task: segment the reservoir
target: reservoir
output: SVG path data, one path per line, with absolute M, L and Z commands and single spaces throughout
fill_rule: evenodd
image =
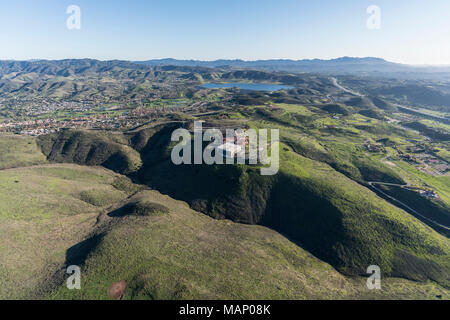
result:
M 242 90 L 257 91 L 263 91 L 272 92 L 281 90 L 286 89 L 291 89 L 294 87 L 283 85 L 278 84 L 256 83 L 207 83 L 201 86 L 201 87 L 209 89 L 224 88 L 231 88 L 236 87 Z

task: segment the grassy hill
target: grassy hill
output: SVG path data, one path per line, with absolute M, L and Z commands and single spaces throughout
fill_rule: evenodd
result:
M 2 239 L 0 246 L 0 299 L 31 298 L 42 297 L 42 292 L 54 275 L 64 264 L 67 249 L 84 239 L 95 225 L 98 215 L 104 208 L 127 197 L 127 193 L 113 187 L 118 178 L 117 174 L 103 168 L 93 167 L 84 167 L 68 164 L 61 165 L 48 165 L 14 169 L 0 170 L 0 232 Z
M 63 284 L 48 296 L 52 299 L 109 299 L 108 290 L 112 283 L 124 280 L 127 284 L 124 299 L 327 299 L 358 298 L 362 296 L 368 298 L 394 298 L 411 297 L 434 298 L 440 294 L 444 299 L 449 293 L 430 283 L 420 284 L 398 279 L 386 279 L 386 286 L 382 294 L 371 292 L 367 289 L 363 278 L 347 278 L 279 234 L 265 227 L 239 224 L 226 220 L 219 221 L 194 211 L 185 203 L 170 198 L 155 191 L 142 191 L 130 201 L 144 201 L 166 207 L 168 212 L 157 215 L 144 216 L 128 215 L 118 217 L 110 214 L 105 217 L 106 228 L 102 229 L 100 238 L 86 253 L 86 258 L 82 266 L 82 290 L 68 290 Z
M 217 220 L 192 209 L 187 204 L 155 191 L 144 191 L 124 176 L 100 167 L 85 167 L 73 164 L 55 164 L 0 170 L 0 230 L 7 240 L 0 245 L 0 294 L 0 298 L 108 299 L 107 291 L 114 281 L 127 281 L 126 299 L 343 299 L 449 298 L 449 294 L 440 272 L 449 268 L 443 260 L 448 253 L 448 241 L 373 195 L 368 198 L 379 211 L 360 211 L 362 207 L 359 199 L 368 195 L 366 190 L 326 165 L 297 155 L 286 147 L 282 155 L 282 162 L 293 162 L 280 178 L 262 179 L 254 168 L 230 166 L 208 167 L 217 179 L 228 178 L 228 182 L 211 189 L 215 181 L 205 184 L 204 190 L 193 192 L 201 197 L 209 189 L 216 198 L 202 199 L 212 204 L 210 213 L 234 212 L 232 219 L 244 221 L 247 217 L 231 207 L 223 211 L 227 199 L 222 192 L 233 193 L 232 205 L 241 205 L 241 212 L 248 214 L 257 200 L 265 206 L 261 216 L 249 214 L 254 221 L 271 227 L 235 223 L 228 220 Z M 129 141 L 140 153 L 145 165 L 140 169 L 149 172 L 146 166 L 158 164 L 165 153 L 154 152 L 164 145 L 165 130 L 148 129 L 125 137 L 116 137 L 116 141 Z M 369 291 L 365 285 L 365 276 L 347 277 L 333 268 L 333 255 L 344 264 L 338 268 L 348 273 L 347 264 L 354 265 L 380 263 L 383 271 L 383 290 L 377 292 Z M 69 291 L 64 284 L 64 266 L 76 263 L 82 267 L 82 290 Z M 339 189 L 332 191 L 323 179 L 331 175 L 338 184 L 351 184 L 351 196 Z M 206 178 L 208 172 L 203 167 L 196 173 L 180 167 L 185 180 Z M 165 178 L 176 192 L 174 174 Z M 390 278 L 388 274 L 420 281 L 416 282 L 398 278 Z M 410 271 L 408 275 L 389 271 L 390 263 L 393 271 Z M 290 240 L 271 228 L 276 229 L 289 236 Z M 412 261 L 416 269 L 404 265 Z M 316 206 L 314 210 L 307 209 L 307 205 Z M 360 268 L 356 274 L 364 275 Z M 317 250 L 322 246 L 328 250 Z M 329 248 L 331 256 L 326 255 Z
M 426 198 L 422 196 L 416 191 L 394 186 L 380 185 L 382 186 L 377 186 L 381 189 L 386 193 L 393 196 L 409 206 L 412 207 L 421 212 L 425 212 L 429 218 L 441 224 L 446 225 L 450 225 L 450 208 L 445 202 L 441 201 L 434 201 L 430 199 Z
M 238 167 L 220 166 L 215 167 L 205 166 L 174 166 L 163 164 L 150 168 L 143 166 L 145 173 L 142 177 L 147 184 L 180 199 L 187 201 L 196 209 L 218 218 L 227 218 L 239 222 L 265 225 L 286 235 L 305 249 L 347 274 L 362 274 L 367 266 L 376 261 L 387 273 L 411 277 L 408 271 L 408 262 L 418 258 L 418 263 L 428 267 L 415 271 L 414 279 L 432 279 L 440 283 L 448 285 L 447 271 L 449 267 L 447 259 L 449 252 L 448 239 L 439 235 L 405 212 L 387 203 L 366 188 L 349 179 L 325 164 L 302 157 L 291 151 L 283 151 L 281 161 L 281 172 L 275 177 L 261 177 L 255 168 L 243 166 Z M 396 259 L 402 253 L 402 259 Z
M 44 153 L 50 161 L 75 163 L 89 165 L 102 165 L 117 172 L 127 174 L 135 171 L 140 167 L 141 163 L 140 155 L 133 149 L 127 145 L 127 140 L 120 134 L 114 134 L 98 133 L 90 131 L 63 131 L 57 134 L 44 136 L 40 138 L 38 142 Z
M 30 137 L 6 134 L 0 134 L 0 169 L 4 169 L 16 167 L 36 165 L 39 164 L 43 164 L 47 162 L 45 155 L 41 151 L 36 142 L 36 140 Z
M 397 82 L 341 77 L 344 86 L 369 96 L 359 97 L 338 88 L 331 78 L 324 75 L 192 66 L 160 65 L 148 66 L 121 61 L 99 61 L 86 59 L 36 62 L 0 61 L 0 122 L 16 120 L 24 123 L 0 128 L 22 133 L 36 125 L 24 121 L 41 117 L 53 119 L 45 124 L 77 127 L 85 120 L 63 123 L 58 122 L 102 113 L 102 125 L 88 119 L 87 126 L 111 128 L 107 130 L 69 129 L 36 138 L 0 134 L 0 298 L 108 299 L 108 290 L 114 282 L 123 281 L 127 284 L 124 299 L 272 299 L 450 298 L 450 243 L 448 237 L 383 198 L 370 187 L 373 182 L 411 186 L 409 190 L 392 185 L 380 188 L 442 224 L 449 221 L 449 180 L 443 163 L 434 160 L 421 169 L 419 162 L 432 156 L 447 158 L 448 126 L 437 121 L 418 119 L 391 103 L 418 100 L 408 82 L 393 86 Z M 179 127 L 192 128 L 192 120 L 205 120 L 204 127 L 280 129 L 280 170 L 276 176 L 261 176 L 258 165 L 173 165 L 170 159 L 172 132 Z M 198 87 L 205 82 L 268 82 L 288 84 L 293 88 L 274 92 L 258 92 L 235 89 L 207 89 Z M 66 266 L 74 264 L 82 268 L 82 291 L 68 291 L 64 284 Z M 381 266 L 383 290 L 374 292 L 366 290 L 367 267 L 371 265 Z M 429 202 L 416 191 L 427 188 L 436 192 L 440 198 Z M 375 81 L 370 85 L 383 96 L 364 88 L 364 81 Z M 431 86 L 425 97 L 436 98 Z
M 404 211 L 388 203 L 370 190 L 337 171 L 326 163 L 301 156 L 287 145 L 281 145 L 280 173 L 272 177 L 261 177 L 257 166 L 241 166 L 173 165 L 170 160 L 170 135 L 177 124 L 147 129 L 114 138 L 123 142 L 128 141 L 135 148 L 131 155 L 138 152 L 143 165 L 130 174 L 133 179 L 178 199 L 188 202 L 194 209 L 220 219 L 226 218 L 241 223 L 264 225 L 284 234 L 300 246 L 345 274 L 354 275 L 364 274 L 368 265 L 375 264 L 381 266 L 385 274 L 421 281 L 435 281 L 445 286 L 449 285 L 448 271 L 450 267 L 448 259 L 449 251 L 448 239 L 440 235 Z M 58 161 L 74 161 L 80 164 L 89 164 L 84 156 L 87 152 L 71 152 L 69 147 L 63 147 L 76 136 L 77 146 L 85 150 L 97 150 L 97 144 L 105 144 L 105 138 L 92 139 L 91 133 L 67 132 L 68 140 L 65 135 L 56 137 L 49 154 Z M 119 168 L 123 158 L 114 158 L 108 168 Z M 94 164 L 105 163 L 103 157 Z M 109 140 L 113 150 L 116 143 Z M 371 168 L 369 163 L 359 165 Z

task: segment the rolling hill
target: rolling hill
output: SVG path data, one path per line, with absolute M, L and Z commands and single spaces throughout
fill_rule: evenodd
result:
M 366 75 L 371 69 L 406 71 L 411 69 L 374 58 L 357 59 L 343 58 L 330 61 L 267 61 L 263 62 L 221 61 L 206 63 L 166 60 L 142 64 L 123 61 L 72 60 L 50 61 L 0 61 L 0 130 L 19 133 L 0 133 L 0 233 L 6 238 L 0 245 L 0 298 L 63 299 L 109 299 L 108 290 L 114 282 L 127 283 L 124 299 L 450 299 L 450 245 L 448 234 L 435 227 L 434 220 L 447 225 L 449 214 L 448 178 L 443 162 L 447 155 L 448 127 L 444 124 L 405 113 L 395 104 L 400 95 L 408 100 L 427 86 L 432 95 L 442 84 L 420 82 L 416 90 L 401 91 L 415 85 L 405 80 L 374 80 Z M 204 120 L 205 127 L 271 129 L 280 129 L 280 170 L 276 176 L 261 176 L 259 165 L 175 165 L 169 160 L 172 148 L 171 133 L 180 127 L 191 128 L 193 120 Z M 272 92 L 200 87 L 204 82 L 282 83 L 293 88 Z M 82 291 L 70 291 L 65 287 L 66 267 L 74 264 L 82 268 Z M 369 265 L 379 265 L 382 271 L 383 291 L 369 291 L 365 284 Z M 337 85 L 337 80 L 323 73 L 321 67 L 338 73 L 344 69 L 362 74 L 338 77 L 349 90 Z M 434 221 L 421 219 L 378 190 L 395 196 Z M 435 167 L 419 168 L 414 161 L 435 156 Z M 438 199 L 424 199 L 422 190 L 432 190 Z M 27 127 L 46 127 L 45 131 L 25 131 Z M 34 122 L 42 113 L 46 114 L 46 121 Z M 174 106 L 168 113 L 160 111 L 167 106 Z M 376 92 L 392 86 L 393 92 Z M 315 70 L 316 74 L 304 73 L 300 70 Z M 104 127 L 92 123 L 111 123 Z M 24 136 L 45 133 L 38 137 Z M 17 122 L 13 128 L 8 121 Z
M 382 291 L 369 291 L 365 285 L 365 277 L 347 277 L 273 230 L 260 226 L 239 224 L 226 220 L 216 220 L 193 210 L 184 202 L 174 200 L 153 190 L 146 190 L 129 182 L 126 178 L 106 169 L 68 164 L 47 164 L 33 167 L 0 170 L 0 203 L 7 204 L 0 212 L 2 234 L 7 236 L 0 247 L 1 266 L 0 271 L 0 297 L 11 299 L 111 299 L 107 291 L 115 281 L 125 281 L 127 287 L 123 299 L 388 299 L 420 298 L 433 299 L 448 299 L 448 290 L 431 282 L 420 283 L 397 278 L 384 278 Z M 65 285 L 65 268 L 71 264 L 81 265 L 83 290 L 68 290 Z
M 219 60 L 211 61 L 189 60 L 163 59 L 159 59 L 143 61 L 136 61 L 137 64 L 156 66 L 162 66 L 166 65 L 181 66 L 219 67 L 240 68 L 277 71 L 300 72 L 325 73 L 330 74 L 354 74 L 363 73 L 368 74 L 372 73 L 381 74 L 393 74 L 391 73 L 401 74 L 414 73 L 416 76 L 420 74 L 450 72 L 450 67 L 419 67 L 390 62 L 380 58 L 368 57 L 364 58 L 346 57 L 341 57 L 334 59 L 327 60 L 319 59 L 291 60 L 287 59 L 259 60 L 255 61 L 235 60 Z
M 448 271 L 449 267 L 448 260 L 449 249 L 448 240 L 403 211 L 380 198 L 374 193 L 322 162 L 303 157 L 286 146 L 282 146 L 280 173 L 273 177 L 262 177 L 254 166 L 174 166 L 170 160 L 170 133 L 175 128 L 171 126 L 158 129 L 148 129 L 128 136 L 129 141 L 140 142 L 134 145 L 142 160 L 142 166 L 129 175 L 135 181 L 160 191 L 174 198 L 188 202 L 193 209 L 203 212 L 215 218 L 225 218 L 240 223 L 264 225 L 284 234 L 300 246 L 346 275 L 360 275 L 365 273 L 365 268 L 375 262 L 383 268 L 385 274 L 420 281 L 434 281 L 444 286 L 449 286 Z M 57 139 L 43 148 L 53 154 L 61 149 L 61 144 Z M 86 165 L 84 158 L 72 158 L 68 161 Z M 87 147 L 89 142 L 95 148 L 96 140 L 83 141 L 78 143 Z M 75 131 L 70 134 L 79 136 Z

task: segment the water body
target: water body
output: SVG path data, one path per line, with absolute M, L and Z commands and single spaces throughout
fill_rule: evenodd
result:
M 225 88 L 231 88 L 236 87 L 242 90 L 257 91 L 263 91 L 272 92 L 281 90 L 286 89 L 290 89 L 294 88 L 290 86 L 276 84 L 256 83 L 208 83 L 201 86 L 204 88 L 210 89 Z

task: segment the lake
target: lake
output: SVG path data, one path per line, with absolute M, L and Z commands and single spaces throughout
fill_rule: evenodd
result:
M 201 86 L 204 88 L 210 89 L 223 88 L 231 88 L 236 87 L 242 90 L 259 91 L 266 91 L 270 92 L 277 91 L 285 89 L 290 89 L 294 88 L 290 86 L 276 84 L 254 83 L 208 83 Z

